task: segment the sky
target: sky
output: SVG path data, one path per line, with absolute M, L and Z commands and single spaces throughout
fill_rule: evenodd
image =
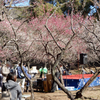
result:
M 25 2 L 14 5 L 16 6 L 29 6 L 29 1 L 27 2 Z
M 94 6 L 90 6 L 91 11 L 90 11 L 88 15 L 91 16 L 95 13 L 96 13 L 97 9 L 98 8 Z
M 11 5 L 14 6 L 18 6 L 16 7 L 22 6 L 20 7 L 25 6 L 29 6 L 29 1 L 31 0 L 16 0 L 21 3 L 17 3 L 15 2 Z M 5 0 L 5 4 L 7 1 L 8 0 Z

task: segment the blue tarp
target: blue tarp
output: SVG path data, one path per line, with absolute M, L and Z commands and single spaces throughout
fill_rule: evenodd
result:
M 66 88 L 70 89 L 71 88 L 71 90 L 78 90 L 82 88 L 90 78 L 84 78 L 80 79 L 64 79 L 64 83 Z M 91 87 L 100 85 L 100 77 L 96 77 L 96 79 L 88 86 Z M 75 88 L 72 88 L 70 87 L 74 87 Z

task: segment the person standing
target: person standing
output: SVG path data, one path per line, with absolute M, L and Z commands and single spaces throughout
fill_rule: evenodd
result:
M 23 90 L 24 89 L 25 79 L 26 78 L 23 73 L 21 69 L 21 62 L 17 68 L 17 78 L 23 79 L 22 86 Z M 25 66 L 25 64 L 23 64 L 23 69 L 25 73 L 28 77 L 29 78 L 31 79 L 32 78 L 30 74 L 29 75 Z M 28 90 L 29 85 L 29 81 L 27 79 L 26 91 Z
M 43 66 L 41 66 L 40 70 L 39 68 L 40 78 L 42 78 L 43 70 Z
M 43 69 L 44 78 L 46 78 L 46 76 L 48 71 L 46 67 L 46 65 Z
M 16 78 L 17 78 L 15 74 L 13 73 L 9 73 L 7 76 L 6 82 L 4 84 L 5 88 L 9 90 L 10 94 L 10 100 L 21 100 L 22 96 L 21 88 L 19 84 L 16 82 Z

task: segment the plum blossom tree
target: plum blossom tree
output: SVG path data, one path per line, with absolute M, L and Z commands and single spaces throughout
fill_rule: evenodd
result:
M 85 28 L 81 27 L 81 24 L 89 26 L 88 25 L 88 19 L 83 20 L 82 15 L 80 18 L 79 14 L 73 15 L 73 8 L 72 11 L 71 16 L 67 16 L 66 18 L 63 16 L 52 13 L 50 17 L 49 15 L 51 14 L 46 13 L 45 16 L 40 16 L 42 17 L 36 18 L 32 17 L 31 19 L 27 21 L 28 20 L 21 21 L 13 20 L 9 19 L 6 12 L 5 13 L 5 20 L 0 22 L 0 31 L 2 31 L 6 34 L 4 35 L 2 35 L 2 33 L 0 38 L 2 39 L 0 45 L 0 50 L 2 50 L 2 53 L 6 60 L 7 57 L 11 58 L 13 57 L 12 61 L 13 60 L 18 60 L 18 58 L 21 63 L 24 61 L 28 59 L 37 59 L 42 61 L 43 62 L 48 61 L 48 59 L 52 62 L 53 66 L 52 65 L 53 72 L 52 72 L 54 79 L 64 92 L 67 93 L 71 100 L 74 100 L 74 98 L 72 94 L 63 86 L 55 76 L 55 71 L 54 69 L 58 66 L 62 59 L 71 61 L 71 60 L 75 61 L 76 60 L 77 52 L 87 52 L 87 48 L 86 41 L 82 40 L 83 38 L 80 36 L 85 36 Z M 31 84 L 31 90 L 32 88 L 32 81 L 25 75 L 30 82 Z M 22 65 L 21 67 L 24 74 L 26 73 L 23 70 Z M 73 6 L 73 3 L 71 3 L 71 6 Z M 93 36 L 90 37 L 93 39 Z M 82 34 L 84 31 L 84 35 Z M 32 98 L 30 99 L 33 99 L 33 95 Z M 6 53 L 4 52 L 7 51 Z
M 48 21 L 48 28 L 46 25 L 46 28 L 47 30 L 44 29 L 44 27 L 40 28 L 41 26 L 38 25 L 38 29 L 41 34 L 40 33 L 41 37 L 42 39 L 43 37 L 42 41 L 44 43 L 42 43 L 45 48 L 45 52 L 49 55 L 52 56 L 53 60 L 53 64 L 54 66 L 52 67 L 56 67 L 60 61 L 61 59 L 61 57 L 57 57 L 58 55 L 64 53 L 62 52 L 67 50 L 67 54 L 68 52 L 68 46 L 71 51 L 72 50 L 71 54 L 72 54 L 72 51 L 73 53 L 73 54 L 77 51 L 82 52 L 86 52 L 86 47 L 87 47 L 86 45 L 84 46 L 79 45 L 76 43 L 83 43 L 85 44 L 80 38 L 79 40 L 81 41 L 75 41 L 78 40 L 78 37 L 74 37 L 77 35 L 74 33 L 77 33 L 78 35 L 79 31 L 77 30 L 80 30 L 80 25 L 78 24 L 80 21 L 80 20 L 84 23 L 83 19 L 78 19 L 80 17 L 77 15 L 73 17 L 74 23 L 73 21 L 74 31 L 73 30 L 70 23 L 71 23 L 70 15 L 68 18 L 67 16 L 68 20 L 66 18 L 57 16 L 58 15 L 53 15 L 55 16 L 50 16 L 50 19 Z M 73 96 L 59 83 L 55 77 L 55 75 L 54 78 L 57 83 L 62 89 L 65 92 L 69 95 L 72 100 L 73 100 Z M 42 25 L 44 24 L 41 22 L 46 21 L 42 18 L 43 19 L 39 21 L 42 23 L 41 25 Z M 30 23 L 33 25 L 32 23 L 36 23 L 34 21 Z M 44 35 L 43 32 L 45 32 L 45 37 L 42 36 Z M 46 36 L 46 30 L 48 34 L 47 35 L 49 36 Z M 71 49 L 71 45 L 72 46 L 74 47 Z M 76 22 L 76 17 L 78 20 Z M 71 57 L 67 57 L 70 59 L 71 59 Z M 66 29 L 62 29 L 62 27 L 64 28 Z M 64 59 L 64 55 L 62 58 Z M 51 22 L 54 24 L 49 23 Z M 74 46 L 73 43 L 75 44 Z M 74 52 L 73 49 L 73 48 L 74 48 Z M 56 20 L 57 18 L 57 22 Z M 64 26 L 65 24 L 65 28 Z M 82 32 L 81 30 L 80 32 Z M 72 45 L 70 44 L 72 43 Z M 54 71 L 53 74 L 54 75 Z
M 54 63 L 58 60 L 57 56 L 63 51 L 61 50 L 66 50 L 66 53 L 69 55 L 65 57 L 65 55 L 64 54 L 63 59 L 72 59 L 71 54 L 72 55 L 74 55 L 80 47 L 81 50 L 81 46 L 82 45 L 78 45 L 78 42 L 84 43 L 82 42 L 84 41 L 77 41 L 78 39 L 79 38 L 74 36 L 72 31 L 71 30 L 71 20 L 70 16 L 69 16 L 65 18 L 63 16 L 53 15 L 48 21 L 48 26 L 52 33 L 52 36 L 49 32 L 48 28 L 45 27 L 45 24 L 47 20 L 47 16 L 45 17 L 36 18 L 32 18 L 29 23 L 24 22 L 24 24 L 21 22 L 15 20 L 11 20 L 7 19 L 7 20 L 1 22 L 1 26 L 2 28 L 5 24 L 5 29 L 2 31 L 5 31 L 9 38 L 5 39 L 6 40 L 2 42 L 4 43 L 0 45 L 4 46 L 3 47 L 3 51 L 5 48 L 9 50 L 15 55 L 16 59 L 20 58 L 20 60 L 18 61 L 22 62 L 29 58 L 32 59 L 32 58 L 39 59 L 42 61 L 46 61 L 48 60 L 47 57 L 48 57 L 55 66 L 59 65 Z M 73 22 L 75 32 L 78 32 L 76 31 L 81 28 L 80 27 L 78 24 L 78 21 L 74 21 L 74 24 Z M 59 86 L 62 87 L 63 89 L 70 97 L 70 98 L 74 98 L 73 97 L 68 90 L 67 90 L 63 87 L 62 86 L 60 82 L 59 84 L 59 80 L 58 82 Z M 78 19 L 78 15 L 75 15 L 73 18 L 73 20 L 76 20 L 77 17 Z M 68 49 L 66 49 L 67 44 L 69 44 L 69 42 L 71 43 L 68 47 Z M 82 52 L 83 48 L 85 49 L 87 47 L 82 47 Z M 11 57 L 12 57 L 12 54 L 8 56 Z M 71 51 L 73 53 L 68 53 Z M 70 39 L 73 37 L 73 40 Z M 9 32 L 9 33 L 7 32 L 8 30 Z M 9 51 L 8 54 L 10 54 Z M 46 55 L 48 56 L 46 57 L 45 55 Z M 74 47 L 73 45 L 74 42 Z M 75 58 L 74 56 L 72 57 Z M 24 71 L 23 73 L 25 74 Z M 71 40 L 72 42 L 70 42 Z M 79 46 L 79 48 L 77 47 Z M 16 56 L 17 54 L 17 58 Z M 75 16 L 75 19 L 74 18 Z M 76 59 L 73 59 L 74 60 Z

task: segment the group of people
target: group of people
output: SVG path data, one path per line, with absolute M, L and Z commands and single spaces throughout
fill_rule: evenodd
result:
M 21 70 L 21 63 L 19 63 L 17 67 L 14 69 L 10 68 L 6 65 L 7 66 L 2 65 L 4 66 L 0 66 L 0 85 L 2 92 L 2 94 L 5 90 L 10 91 L 11 97 L 10 95 L 10 100 L 14 100 L 16 99 L 21 100 L 22 96 L 22 89 L 24 89 L 25 84 L 25 80 L 27 84 L 26 87 L 26 91 L 27 91 L 29 86 L 29 82 L 24 75 L 22 70 L 22 68 L 29 79 L 32 79 L 33 75 L 32 77 L 28 72 L 28 70 L 25 64 L 24 63 Z M 40 77 L 41 79 L 43 74 L 44 74 L 44 77 L 43 78 L 46 78 L 46 74 L 48 73 L 48 68 L 47 70 L 46 66 L 42 67 L 39 69 L 40 74 Z M 69 70 L 63 68 L 63 66 L 60 66 L 60 70 L 61 70 L 63 75 L 70 75 L 70 74 Z M 51 92 L 52 90 L 52 92 L 55 91 L 56 83 L 54 82 Z M 18 79 L 21 79 L 22 81 L 21 87 L 16 80 Z M 59 80 L 59 71 L 58 72 L 57 70 L 56 75 Z M 6 81 L 3 81 L 4 80 Z
M 22 96 L 22 87 L 24 90 L 25 80 L 26 78 L 23 73 L 21 69 L 21 63 L 15 68 L 17 69 L 11 70 L 12 69 L 8 66 L 6 65 L 8 64 L 0 66 L 0 89 L 2 93 L 2 97 L 3 99 L 3 95 L 8 93 L 9 90 L 10 96 L 10 100 L 21 100 Z M 25 73 L 30 80 L 32 78 L 30 74 L 29 74 L 27 69 L 26 68 L 24 63 L 23 66 L 22 66 Z M 21 87 L 22 86 L 21 88 L 17 81 L 18 78 L 23 80 Z M 27 81 L 26 90 L 28 89 L 29 85 L 29 81 Z
M 22 90 L 24 90 L 24 86 L 26 86 L 26 90 L 27 92 L 29 85 L 29 80 L 26 79 L 26 76 L 27 76 L 29 79 L 33 79 L 31 78 L 35 76 L 30 75 L 28 72 L 28 70 L 25 64 L 23 62 L 23 66 L 22 67 L 26 75 L 24 76 L 23 72 L 21 68 L 21 63 L 19 63 L 16 67 L 15 69 L 14 67 L 12 68 L 7 65 L 8 64 L 0 66 L 0 86 L 2 94 L 6 92 L 4 91 L 10 91 L 11 97 L 10 95 L 10 100 L 14 100 L 16 99 L 21 100 L 22 94 Z M 46 78 L 47 71 L 48 71 L 46 67 L 41 67 L 39 70 L 40 74 L 40 78 L 42 78 L 42 74 L 44 74 L 44 78 Z M 22 84 L 21 85 L 18 83 L 18 79 L 19 80 L 21 79 Z M 26 81 L 26 85 L 25 84 Z

